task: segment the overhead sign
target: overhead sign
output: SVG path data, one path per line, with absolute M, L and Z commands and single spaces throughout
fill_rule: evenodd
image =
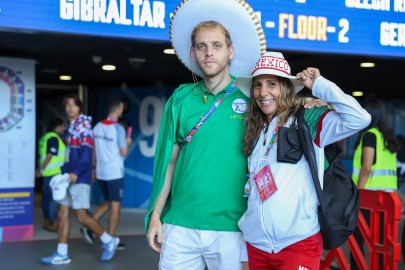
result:
M 370 55 L 405 57 L 405 0 L 318 0 L 272 1 L 258 0 L 252 2 L 253 9 L 260 11 L 262 23 L 267 38 L 267 47 L 282 50 L 290 50 Z
M 261 18 L 269 49 L 323 52 L 354 54 L 379 55 L 399 57 L 405 57 L 405 0 L 273 0 L 250 0 L 249 3 Z M 168 41 L 170 16 L 180 1 L 116 0 L 27 0 L 23 1 L 0 1 L 0 27 L 82 34 L 123 37 L 130 38 Z

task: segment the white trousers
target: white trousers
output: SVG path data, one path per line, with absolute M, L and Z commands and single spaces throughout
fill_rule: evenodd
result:
M 160 254 L 159 270 L 202 270 L 206 267 L 210 270 L 242 270 L 241 257 L 241 252 L 245 247 L 241 232 L 213 231 L 191 229 L 170 224 L 163 224 L 163 241 Z

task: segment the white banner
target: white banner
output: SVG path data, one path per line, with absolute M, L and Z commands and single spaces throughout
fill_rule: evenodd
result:
M 19 188 L 23 188 L 34 187 L 35 177 L 35 119 L 35 64 L 34 60 L 20 59 L 0 57 L 0 189 Z

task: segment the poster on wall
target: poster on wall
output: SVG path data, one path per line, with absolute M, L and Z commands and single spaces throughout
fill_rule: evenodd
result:
M 28 239 L 33 237 L 33 203 L 34 185 L 35 155 L 35 65 L 34 60 L 0 57 L 0 242 L 23 239 Z

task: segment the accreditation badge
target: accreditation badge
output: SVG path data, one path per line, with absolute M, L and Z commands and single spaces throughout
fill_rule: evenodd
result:
M 270 169 L 269 165 L 268 164 L 262 168 L 254 177 L 254 181 L 259 194 L 262 201 L 263 202 L 270 197 L 273 193 L 277 191 L 277 187 L 274 178 Z

